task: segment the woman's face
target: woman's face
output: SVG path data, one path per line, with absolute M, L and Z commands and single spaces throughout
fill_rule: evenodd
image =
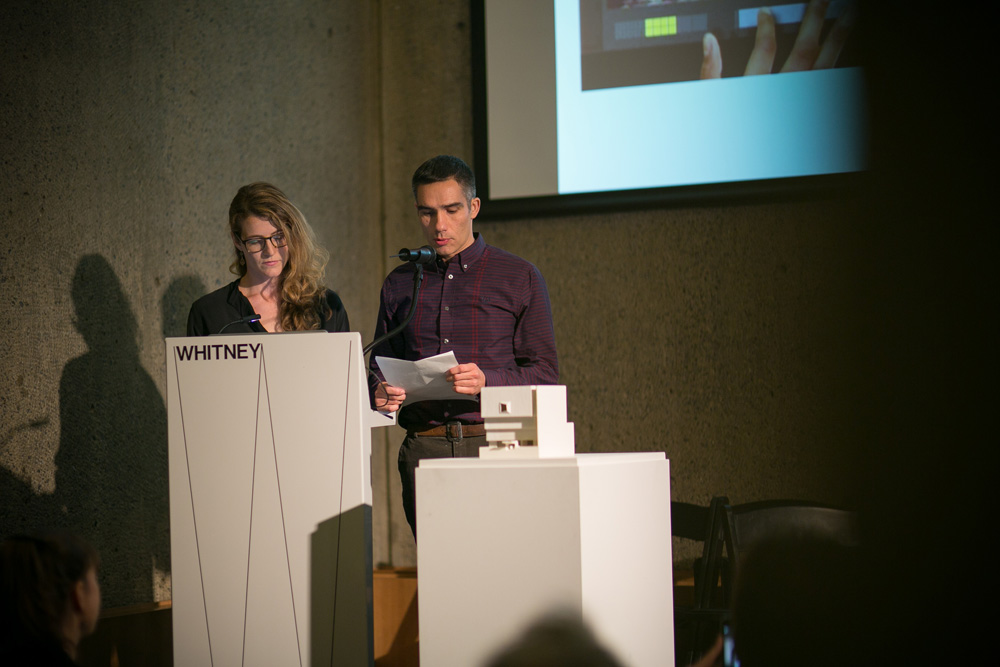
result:
M 237 249 L 243 252 L 246 262 L 247 274 L 252 284 L 279 279 L 288 261 L 288 246 L 276 247 L 271 239 L 264 241 L 262 250 L 258 252 L 250 252 L 247 248 L 245 242 L 252 239 L 268 239 L 276 234 L 280 234 L 279 229 L 271 222 L 262 218 L 252 216 L 243 221 L 241 239 L 234 239 Z

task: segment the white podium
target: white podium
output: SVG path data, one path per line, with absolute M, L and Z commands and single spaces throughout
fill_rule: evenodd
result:
M 169 450 L 174 664 L 188 667 L 373 665 L 370 427 L 393 422 L 369 408 L 360 334 L 313 332 L 166 339 Z
M 540 617 L 557 609 L 581 613 L 601 642 L 627 665 L 658 667 L 674 664 L 672 572 L 669 463 L 661 453 L 583 454 L 561 459 L 432 459 L 422 461 L 416 472 L 418 532 L 419 627 L 421 664 L 438 667 L 478 665 Z

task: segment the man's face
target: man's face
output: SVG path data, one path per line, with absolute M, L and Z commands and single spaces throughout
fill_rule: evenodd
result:
M 416 193 L 416 208 L 427 241 L 442 259 L 448 260 L 472 244 L 473 240 L 472 222 L 478 213 L 480 206 L 480 198 L 473 198 L 470 202 L 466 200 L 462 187 L 453 179 L 418 186 Z

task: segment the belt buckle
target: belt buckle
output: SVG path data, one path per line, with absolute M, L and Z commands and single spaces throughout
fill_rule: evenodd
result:
M 445 437 L 451 442 L 461 442 L 463 438 L 463 434 L 462 423 L 455 421 L 445 423 Z

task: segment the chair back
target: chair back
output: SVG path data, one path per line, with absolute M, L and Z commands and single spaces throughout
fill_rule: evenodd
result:
M 857 546 L 859 539 L 857 520 L 854 512 L 806 501 L 788 500 L 770 500 L 723 507 L 724 519 L 722 523 L 723 540 L 727 558 L 718 565 L 729 568 L 728 576 L 723 576 L 723 597 L 727 607 L 731 600 L 733 580 L 741 558 L 745 551 L 757 541 L 773 535 L 779 534 L 793 539 L 797 536 L 821 536 L 844 546 Z

